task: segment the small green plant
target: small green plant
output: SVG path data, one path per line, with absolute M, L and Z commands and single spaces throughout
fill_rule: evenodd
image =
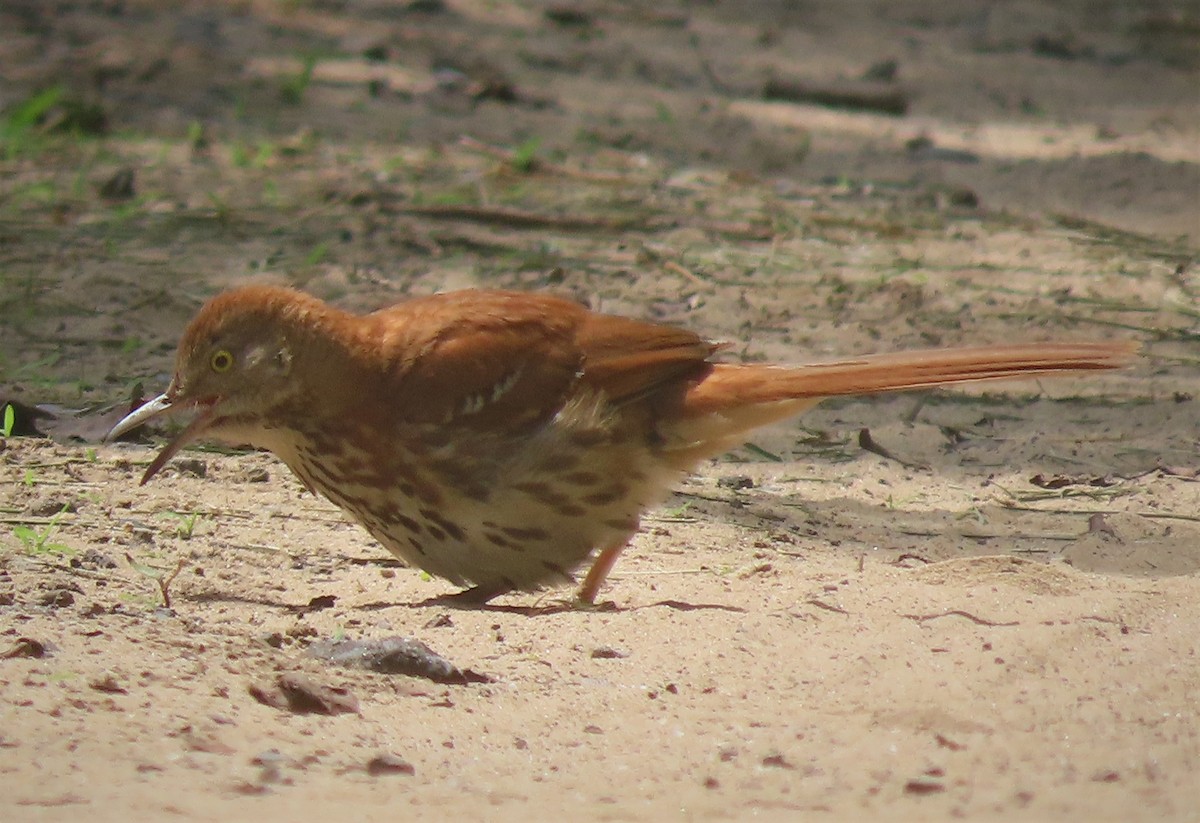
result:
M 173 569 L 169 570 L 157 568 L 134 560 L 130 554 L 126 553 L 126 558 L 133 570 L 139 574 L 154 580 L 159 590 L 163 607 L 167 609 L 171 608 L 170 586 L 182 570 L 186 561 L 181 558 Z
M 236 142 L 231 145 L 230 152 L 231 160 L 234 165 L 239 168 L 247 168 L 250 164 L 250 157 L 249 150 L 246 144 L 241 142 Z
M 191 539 L 194 533 L 196 525 L 203 517 L 202 512 L 180 512 L 170 511 L 162 513 L 164 516 L 171 517 L 176 519 L 175 533 L 176 537 L 185 540 Z
M 532 171 L 537 167 L 538 161 L 536 155 L 541 141 L 535 137 L 526 141 L 516 148 L 512 155 L 511 164 L 512 168 L 519 173 L 526 174 Z
M 60 519 L 68 510 L 69 506 L 64 505 L 59 512 L 50 518 L 45 528 L 40 530 L 24 524 L 14 526 L 13 533 L 25 548 L 26 553 L 33 555 L 50 554 L 72 554 L 73 550 L 63 543 L 51 542 L 50 539 L 57 527 Z
M 320 264 L 328 256 L 329 248 L 329 243 L 322 242 L 317 244 L 305 257 L 304 262 L 305 266 L 314 266 Z
M 0 424 L 0 432 L 5 438 L 10 437 L 15 426 L 15 408 L 10 404 L 5 404 L 2 424 Z
M 34 95 L 13 107 L 7 115 L 0 122 L 0 145 L 4 158 L 10 160 L 30 152 L 35 148 L 39 125 L 43 122 L 47 115 L 63 98 L 65 91 L 63 86 L 53 86 Z
M 215 219 L 220 223 L 228 223 L 231 219 L 233 213 L 232 208 L 227 201 L 211 190 L 205 193 L 207 198 L 213 206 Z
M 304 58 L 301 71 L 285 80 L 280 90 L 281 97 L 284 103 L 291 105 L 297 105 L 302 102 L 304 94 L 312 82 L 313 72 L 317 61 L 316 57 L 309 55 Z
M 188 126 L 185 139 L 187 144 L 194 150 L 200 150 L 206 145 L 207 141 L 204 125 L 198 121 L 192 121 Z
M 230 150 L 232 163 L 239 168 L 245 168 L 264 169 L 269 165 L 276 153 L 275 146 L 269 141 L 263 140 L 256 145 L 240 142 L 233 143 Z
M 193 512 L 181 517 L 180 521 L 176 527 L 176 535 L 182 539 L 189 540 L 193 536 L 195 527 L 201 516 L 199 512 Z
M 277 153 L 275 145 L 271 141 L 262 140 L 257 144 L 255 153 L 251 160 L 252 167 L 256 169 L 266 169 Z
M 13 202 L 25 205 L 44 205 L 52 203 L 58 199 L 59 195 L 55 182 L 50 180 L 33 181 L 26 185 L 18 186 L 13 189 L 11 195 Z
M 693 519 L 689 512 L 693 501 L 685 500 L 680 505 L 665 509 L 662 513 L 661 519 L 664 521 L 687 521 Z

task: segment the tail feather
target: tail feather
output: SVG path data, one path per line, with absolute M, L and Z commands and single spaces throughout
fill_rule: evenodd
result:
M 960 383 L 1021 378 L 1118 368 L 1128 364 L 1139 347 L 1133 340 L 1093 343 L 1050 343 L 929 350 L 872 355 L 839 361 L 789 367 L 717 364 L 712 372 L 688 391 L 674 435 L 675 445 L 682 452 L 718 453 L 752 428 L 795 415 L 826 397 L 910 390 Z

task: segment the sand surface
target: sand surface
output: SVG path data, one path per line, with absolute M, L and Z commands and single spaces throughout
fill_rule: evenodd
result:
M 32 402 L 116 403 L 166 385 L 178 332 L 207 296 L 238 282 L 290 283 L 357 311 L 437 290 L 477 286 L 557 290 L 605 310 L 684 325 L 732 344 L 729 359 L 794 362 L 893 349 L 1037 339 L 1137 338 L 1145 348 L 1133 368 L 1109 375 L 831 402 L 703 468 L 647 519 L 591 612 L 563 608 L 569 589 L 500 598 L 483 611 L 427 604 L 454 587 L 404 568 L 268 455 L 189 451 L 145 488 L 136 483 L 155 446 L 11 437 L 0 444 L 0 819 L 27 820 L 763 819 L 1196 820 L 1200 812 L 1200 465 L 1195 407 L 1200 179 L 1200 18 L 1194 5 L 884 3 L 573 4 L 451 2 L 443 4 L 215 2 L 13 3 L 0 8 L 0 69 L 7 108 L 54 83 L 107 114 L 108 135 L 88 135 L 66 101 L 51 111 L 75 136 L 44 120 L 0 160 L 0 386 Z M 414 637 L 481 682 L 453 684 L 334 667 L 307 654 L 314 639 Z M 841 84 L 891 59 L 908 109 L 903 116 L 762 99 L 766 78 Z M 281 678 L 324 696 L 325 715 L 269 705 Z M 891 457 L 861 448 L 863 428 Z

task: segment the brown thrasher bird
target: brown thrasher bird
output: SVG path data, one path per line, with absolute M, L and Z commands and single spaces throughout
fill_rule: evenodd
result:
M 742 442 L 748 430 L 797 414 L 825 397 L 930 387 L 952 383 L 1115 368 L 1127 363 L 1137 346 L 1129 342 L 1040 343 L 885 354 L 796 367 L 712 363 L 710 357 L 721 347 L 685 330 L 591 311 L 573 302 L 546 295 L 497 291 L 463 291 L 413 299 L 364 316 L 348 314 L 307 295 L 283 288 L 247 287 L 221 294 L 205 305 L 184 332 L 169 388 L 114 426 L 111 439 L 166 411 L 195 410 L 197 416 L 152 461 L 141 480 L 144 484 L 188 442 L 202 435 L 271 450 L 306 484 L 345 510 L 395 555 L 414 566 L 470 589 L 460 596 L 479 603 L 500 594 L 565 581 L 596 552 L 578 599 L 590 603 L 648 507 L 662 500 L 682 473 Z

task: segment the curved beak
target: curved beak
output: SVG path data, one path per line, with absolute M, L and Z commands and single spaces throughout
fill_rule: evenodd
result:
M 168 391 L 152 399 L 119 421 L 105 436 L 106 443 L 143 424 L 149 420 L 177 409 L 195 405 L 201 406 L 202 410 L 186 427 L 161 450 L 143 474 L 140 484 L 144 485 L 174 456 L 186 445 L 196 439 L 200 433 L 212 423 L 216 416 L 218 399 L 214 397 L 211 401 L 191 402 L 182 404 L 176 403 L 169 387 Z
M 136 428 L 151 419 L 172 410 L 173 403 L 169 390 L 148 401 L 120 420 L 104 437 L 104 442 L 111 442 L 122 435 Z

